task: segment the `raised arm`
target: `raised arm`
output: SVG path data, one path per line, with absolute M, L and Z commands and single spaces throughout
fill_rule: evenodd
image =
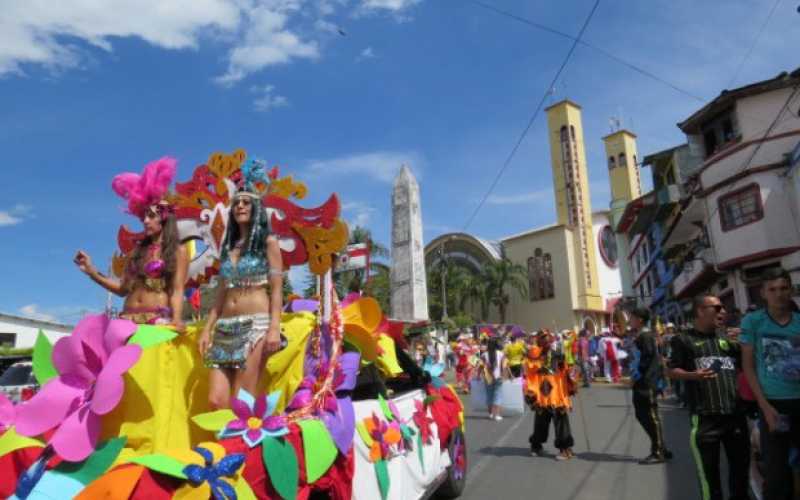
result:
M 96 283 L 110 292 L 118 296 L 123 297 L 127 295 L 127 290 L 125 283 L 106 276 L 99 272 L 93 264 L 90 256 L 85 252 L 81 250 L 76 253 L 73 261 L 79 269 L 88 276 Z

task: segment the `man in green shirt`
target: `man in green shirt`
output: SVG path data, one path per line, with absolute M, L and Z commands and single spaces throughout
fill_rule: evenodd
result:
M 760 410 L 762 419 L 766 426 L 764 439 L 766 468 L 765 472 L 764 500 L 784 500 L 793 497 L 793 477 L 789 462 L 790 448 L 800 448 L 800 314 L 793 311 L 791 278 L 786 271 L 775 269 L 765 273 L 761 293 L 767 307 L 750 313 L 742 320 L 740 337 L 744 373 Z

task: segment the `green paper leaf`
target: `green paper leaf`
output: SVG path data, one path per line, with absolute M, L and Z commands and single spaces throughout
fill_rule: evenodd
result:
M 313 419 L 299 421 L 298 423 L 302 431 L 303 444 L 307 479 L 308 484 L 312 484 L 325 474 L 337 457 L 338 451 L 327 429 L 321 421 Z
M 375 462 L 374 466 L 382 498 L 384 500 L 388 497 L 388 494 L 390 486 L 390 480 L 388 472 L 387 464 L 385 460 L 380 460 Z
M 4 432 L 0 437 L 0 457 L 8 454 L 20 449 L 32 447 L 44 447 L 44 444 L 38 440 L 17 434 L 13 427 Z
M 146 467 L 151 470 L 165 474 L 182 479 L 187 479 L 182 469 L 184 469 L 186 465 L 173 458 L 163 454 L 152 454 L 133 458 L 128 462 L 138 464 Z
M 405 440 L 411 440 L 413 437 L 415 433 L 413 429 L 407 425 L 403 424 L 400 425 L 401 433 L 402 435 Z
M 62 474 L 87 485 L 99 477 L 106 472 L 116 459 L 126 443 L 127 438 L 123 436 L 106 441 L 101 445 L 84 461 L 75 463 L 62 462 L 54 469 Z
M 275 489 L 281 496 L 284 500 L 295 500 L 297 496 L 299 477 L 299 468 L 294 448 L 289 442 L 284 439 L 271 437 L 267 436 L 262 442 L 262 449 L 263 459 L 272 484 Z
M 418 456 L 423 474 L 425 473 L 424 452 L 423 447 L 422 436 L 422 432 L 417 435 L 417 446 Z
M 372 448 L 373 441 L 363 422 L 356 422 L 356 430 L 359 435 L 364 443 L 368 448 Z
M 39 385 L 44 385 L 47 381 L 59 375 L 53 364 L 52 357 L 53 346 L 41 329 L 38 332 L 34 347 L 32 356 L 33 366 L 33 371 Z
M 144 349 L 173 339 L 179 335 L 175 331 L 162 326 L 141 324 L 137 329 L 133 336 L 132 335 L 128 341 L 129 346 L 133 344 L 138 345 Z
M 386 401 L 383 396 L 379 394 L 378 399 L 380 407 L 385 418 L 390 422 L 394 420 L 394 417 Z
M 196 425 L 205 430 L 217 432 L 225 428 L 227 424 L 236 418 L 236 415 L 229 409 L 222 409 L 215 411 L 196 415 L 190 418 Z
M 428 395 L 423 401 L 423 405 L 426 407 L 430 406 L 430 405 L 438 399 L 440 399 L 440 396 L 436 395 Z

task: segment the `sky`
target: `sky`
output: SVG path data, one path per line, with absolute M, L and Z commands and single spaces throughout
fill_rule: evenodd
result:
M 102 309 L 107 296 L 70 262 L 78 248 L 89 252 L 101 269 L 108 265 L 120 224 L 139 227 L 110 189 L 111 177 L 123 171 L 139 171 L 147 162 L 168 154 L 179 159 L 178 180 L 184 180 L 214 152 L 242 148 L 309 185 L 306 206 L 315 206 L 337 191 L 346 221 L 369 228 L 378 242 L 390 245 L 390 184 L 403 162 L 411 167 L 420 182 L 425 240 L 463 229 L 546 92 L 546 105 L 568 97 L 581 105 L 593 209 L 608 208 L 609 194 L 602 139 L 614 118 L 638 135 L 639 158 L 685 141 L 675 125 L 722 91 L 797 68 L 800 18 L 797 0 L 601 2 L 583 37 L 604 52 L 579 44 L 553 89 L 548 87 L 573 42 L 567 38 L 538 29 L 468 0 L 33 0 L 0 0 L 0 148 L 6 157 L 0 168 L 0 311 L 74 323 L 84 312 Z M 545 116 L 540 113 L 499 182 L 467 230 L 491 240 L 554 222 L 555 214 Z M 575 37 L 595 1 L 486 0 L 493 7 Z M 670 83 L 681 92 L 607 57 L 605 51 Z M 292 273 L 295 284 L 303 273 Z

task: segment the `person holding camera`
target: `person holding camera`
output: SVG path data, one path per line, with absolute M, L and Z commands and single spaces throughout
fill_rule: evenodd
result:
M 728 462 L 729 498 L 745 500 L 749 498 L 748 487 L 750 448 L 746 419 L 739 401 L 737 387 L 737 372 L 741 355 L 740 345 L 719 334 L 725 323 L 725 309 L 718 297 L 711 295 L 700 295 L 693 300 L 694 328 L 673 337 L 671 353 L 668 363 L 670 378 L 684 381 L 691 418 L 690 444 L 697 466 L 702 500 L 723 500 L 720 476 L 720 444 L 724 448 Z

